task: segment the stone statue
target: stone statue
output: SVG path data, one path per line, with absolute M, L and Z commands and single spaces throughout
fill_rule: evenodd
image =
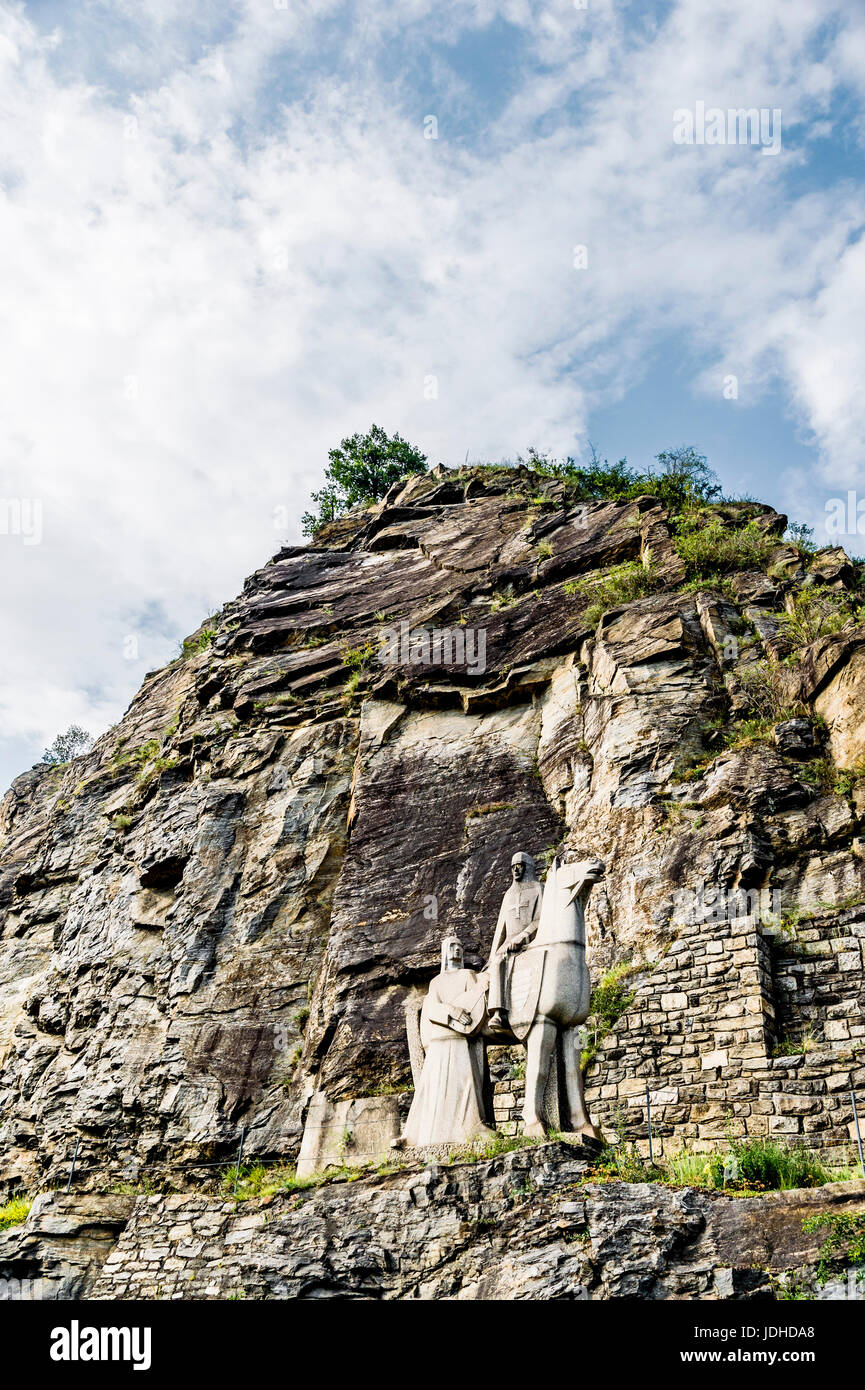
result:
M 519 852 L 514 854 L 511 863 L 512 882 L 503 899 L 492 944 L 489 966 L 490 981 L 489 996 L 489 1028 L 491 1032 L 504 1032 L 508 1029 L 507 1004 L 514 954 L 524 949 L 534 935 L 540 922 L 543 888 L 535 876 L 534 861 L 528 853 Z
M 406 1015 L 413 1066 L 420 1050 L 423 1058 L 414 1097 L 401 1139 L 411 1147 L 469 1141 L 495 1133 L 486 1123 L 484 1096 L 485 1070 L 485 1046 L 481 1032 L 486 1020 L 487 975 L 464 968 L 462 945 L 457 937 L 447 937 L 442 944 L 441 973 L 432 980 L 420 1013 L 418 1050 L 410 1011 Z
M 577 1026 L 588 1017 L 590 1005 L 590 979 L 585 956 L 585 905 L 593 885 L 603 877 L 606 866 L 597 858 L 562 864 L 555 858 L 544 883 L 540 921 L 531 943 L 513 958 L 508 1005 L 511 1033 L 527 1045 L 524 1133 L 531 1136 L 544 1136 L 546 1120 L 548 1127 L 600 1138 L 586 1113 Z

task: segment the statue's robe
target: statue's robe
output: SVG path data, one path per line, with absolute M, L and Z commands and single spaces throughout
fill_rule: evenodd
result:
M 519 883 L 512 883 L 504 895 L 493 940 L 489 965 L 490 978 L 489 1009 L 510 1009 L 510 983 L 513 970 L 514 954 L 508 955 L 505 950 L 507 941 L 528 931 L 536 930 L 540 920 L 543 895 L 543 887 L 537 879 L 533 878 Z
M 432 981 L 421 1011 L 420 1033 L 425 1055 L 421 1074 L 406 1124 L 403 1138 L 413 1147 L 443 1143 L 466 1142 L 492 1132 L 484 1120 L 484 1044 L 479 1032 L 485 1018 L 485 977 L 467 969 L 439 973 Z M 463 1026 L 454 1016 L 461 1010 L 471 1015 L 471 1023 Z

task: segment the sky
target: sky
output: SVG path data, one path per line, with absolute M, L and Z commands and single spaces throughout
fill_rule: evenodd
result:
M 144 677 L 284 543 L 300 543 L 299 518 L 323 475 L 329 447 L 374 422 L 420 446 L 433 462 L 496 461 L 533 448 L 584 459 L 590 448 L 645 468 L 661 449 L 689 443 L 707 456 L 729 494 L 758 496 L 862 555 L 854 505 L 865 493 L 862 459 L 865 365 L 865 0 L 667 0 L 659 4 L 603 0 L 362 0 L 249 0 L 190 7 L 158 0 L 35 0 L 0 8 L 0 791 L 73 721 L 98 735 L 118 719 Z M 854 492 L 849 536 L 826 532 L 827 505 Z M 764 113 L 747 133 L 726 113 L 740 107 Z

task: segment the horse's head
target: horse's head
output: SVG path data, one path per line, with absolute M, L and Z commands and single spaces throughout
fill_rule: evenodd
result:
M 604 877 L 605 873 L 605 866 L 604 862 L 594 855 L 583 861 L 586 882 L 596 883 Z
M 593 885 L 601 880 L 605 874 L 605 863 L 596 856 L 589 856 L 582 859 L 577 852 L 571 852 L 564 857 L 569 872 L 569 876 L 578 880 L 585 885 Z

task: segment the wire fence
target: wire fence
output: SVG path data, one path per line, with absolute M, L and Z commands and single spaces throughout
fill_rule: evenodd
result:
M 220 1160 L 188 1160 L 180 1163 L 170 1160 L 118 1160 L 122 1164 L 133 1167 L 136 1175 L 143 1170 L 162 1170 L 168 1173 L 180 1173 L 199 1170 L 218 1169 L 227 1174 L 234 1168 L 233 1191 L 236 1195 L 244 1152 L 246 1129 L 245 1125 L 240 1132 L 236 1158 L 227 1157 Z M 78 1162 L 81 1138 L 77 1135 L 64 1191 L 70 1194 L 75 1175 L 104 1172 L 108 1164 L 104 1162 L 96 1163 Z M 55 1173 L 47 1178 L 49 1185 L 52 1180 L 62 1181 L 61 1174 Z
M 168 1160 L 132 1161 L 136 1174 L 143 1170 L 160 1169 L 170 1174 L 201 1170 L 219 1169 L 228 1175 L 234 1165 L 233 1194 L 237 1193 L 245 1146 L 246 1126 L 240 1130 L 236 1159 L 228 1157 L 221 1160 L 190 1160 L 179 1163 Z M 70 1194 L 76 1173 L 83 1174 L 105 1171 L 106 1163 L 78 1163 L 81 1136 L 77 1135 L 64 1193 Z M 850 1096 L 859 1161 L 860 1172 L 865 1180 L 865 1159 L 858 1107 L 855 1092 L 851 1089 Z M 650 1084 L 646 1083 L 645 1102 L 649 1143 L 650 1162 L 653 1162 L 653 1134 Z

